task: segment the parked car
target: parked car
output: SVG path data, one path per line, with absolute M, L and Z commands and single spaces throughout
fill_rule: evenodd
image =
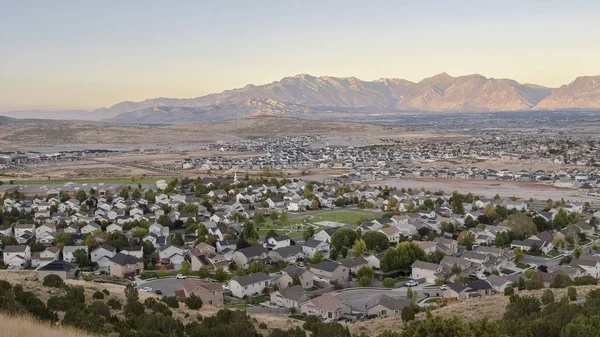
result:
M 154 293 L 158 295 L 162 295 L 162 291 L 160 290 L 155 290 Z
M 417 282 L 413 280 L 411 280 L 407 281 L 404 285 L 407 287 L 413 287 L 418 285 L 418 282 Z
M 298 261 L 297 263 L 296 261 L 296 265 L 299 267 L 305 267 L 305 265 L 302 261 Z
M 105 280 L 101 279 L 95 279 L 94 282 L 97 283 L 105 283 Z
M 229 289 L 228 285 L 224 284 L 223 283 L 222 288 L 224 291 L 228 291 Z
M 447 290 L 448 289 L 447 285 L 441 285 L 440 288 L 440 290 Z
M 188 278 L 186 276 L 181 274 L 177 274 L 176 277 L 176 279 L 184 279 Z
M 140 291 L 145 292 L 151 292 L 154 290 L 150 287 L 143 287 L 145 288 L 141 288 Z

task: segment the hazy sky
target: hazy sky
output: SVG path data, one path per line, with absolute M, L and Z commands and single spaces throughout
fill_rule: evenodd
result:
M 55 0 L 51 1 L 0 0 L 0 112 L 12 109 L 91 109 L 111 105 L 124 100 L 136 101 L 156 97 L 194 97 L 248 84 L 263 84 L 300 73 L 316 75 L 353 76 L 368 80 L 384 77 L 399 77 L 415 81 L 445 71 L 454 76 L 477 73 L 490 77 L 508 78 L 550 86 L 558 86 L 572 81 L 578 75 L 600 75 L 600 1 L 567 0 L 508 0 L 350 1 L 305 0 L 251 1 L 164 1 L 160 0 L 128 1 Z

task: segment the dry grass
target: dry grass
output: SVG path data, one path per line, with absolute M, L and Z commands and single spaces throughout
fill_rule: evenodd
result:
M 45 323 L 40 322 L 32 318 L 25 316 L 12 316 L 0 314 L 0 326 L 3 326 L 0 330 L 0 337 L 29 337 L 33 336 L 46 337 L 92 337 L 93 335 L 74 329 L 61 327 Z

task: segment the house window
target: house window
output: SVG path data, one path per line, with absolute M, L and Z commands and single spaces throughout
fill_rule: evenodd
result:
M 328 318 L 333 318 L 333 316 L 331 312 L 328 312 Z
M 381 310 L 381 315 L 387 315 L 387 311 L 385 310 Z
M 209 305 L 212 305 L 213 303 L 212 299 L 211 301 L 210 299 L 208 302 Z
M 213 296 L 215 296 L 215 293 L 217 292 L 213 291 Z
M 246 290 L 249 288 L 246 286 L 243 288 Z

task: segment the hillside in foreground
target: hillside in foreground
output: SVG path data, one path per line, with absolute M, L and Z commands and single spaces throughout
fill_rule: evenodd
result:
M 94 336 L 84 332 L 73 328 L 63 327 L 41 322 L 33 318 L 25 316 L 12 316 L 4 314 L 0 314 L 0 326 L 3 326 L 0 330 L 0 337 L 27 337 L 31 336 L 48 337 L 92 337 Z

